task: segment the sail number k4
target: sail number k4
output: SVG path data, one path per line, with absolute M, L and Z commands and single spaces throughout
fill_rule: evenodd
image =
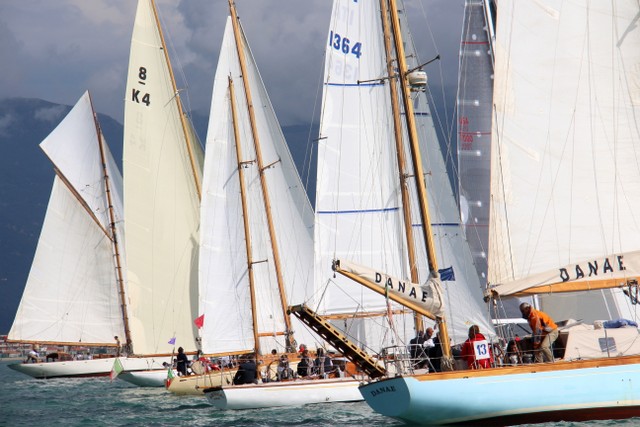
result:
M 357 42 L 352 45 L 350 39 L 342 36 L 330 30 L 329 41 L 329 46 L 333 47 L 336 50 L 343 52 L 345 55 L 350 53 L 354 55 L 358 58 L 360 58 L 362 51 L 362 42 Z
M 133 88 L 132 91 L 132 101 L 138 103 L 142 103 L 149 107 L 150 104 L 150 93 L 144 93 L 140 90 Z M 140 67 L 138 74 L 138 84 L 145 85 L 147 77 L 147 69 L 144 67 Z

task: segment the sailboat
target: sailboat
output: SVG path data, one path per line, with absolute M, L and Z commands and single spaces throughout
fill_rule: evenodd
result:
M 297 342 L 308 344 L 321 340 L 288 312 L 290 304 L 310 300 L 313 292 L 313 211 L 293 161 L 236 13 L 235 4 L 230 0 L 230 8 L 214 83 L 206 152 L 202 223 L 201 272 L 201 297 L 205 319 L 201 340 L 206 354 L 210 349 L 220 356 L 249 354 L 264 366 L 271 349 L 280 355 L 295 353 Z M 310 403 L 362 400 L 357 388 L 358 380 L 343 381 L 339 378 L 309 380 L 267 381 L 268 374 L 262 372 L 263 383 L 238 385 L 226 384 L 205 389 L 204 393 L 216 409 L 240 409 L 298 405 Z M 290 356 L 290 362 L 298 361 Z
M 120 378 L 138 385 L 163 386 L 168 372 L 164 364 L 171 363 L 177 347 L 183 347 L 186 354 L 196 354 L 199 349 L 197 328 L 193 321 L 197 318 L 198 302 L 198 265 L 201 180 L 203 153 L 188 118 L 182 108 L 180 92 L 177 88 L 155 5 L 154 0 L 139 0 L 132 37 L 125 99 L 123 176 L 124 184 L 124 216 L 125 220 L 128 290 L 127 295 L 131 342 L 126 343 L 130 354 L 113 367 Z M 142 358 L 151 360 L 144 372 L 132 372 L 129 366 Z
M 52 163 L 56 174 L 36 251 L 20 305 L 8 336 L 9 341 L 31 343 L 43 350 L 48 346 L 72 346 L 113 348 L 117 345 L 114 336 L 125 337 L 128 333 L 126 306 L 122 298 L 124 294 L 122 200 L 122 178 L 103 136 L 87 90 L 63 120 L 45 139 L 40 146 Z M 95 376 L 108 375 L 114 362 L 115 351 L 89 360 L 83 353 L 83 360 L 66 359 L 55 350 L 41 361 L 8 365 L 13 369 L 36 378 Z
M 323 288 L 324 297 L 315 308 L 320 315 L 328 318 L 352 340 L 375 355 L 382 348 L 404 348 L 416 333 L 435 323 L 445 313 L 450 321 L 439 329 L 455 344 L 464 342 L 470 324 L 477 324 L 488 334 L 495 332 L 481 301 L 482 291 L 460 223 L 457 206 L 435 131 L 425 90 L 426 76 L 422 71 L 409 34 L 404 11 L 400 11 L 398 30 L 407 33 L 406 56 L 411 63 L 411 82 L 398 86 L 396 48 L 390 35 L 392 31 L 387 2 L 363 2 L 335 1 L 327 49 L 327 63 L 325 71 L 325 97 L 319 145 L 316 211 L 316 283 Z M 432 275 L 433 287 L 424 295 L 422 288 Z M 434 252 L 440 257 L 443 269 L 426 260 L 435 261 Z M 428 249 L 425 236 L 434 236 L 435 244 Z M 433 304 L 420 308 L 424 296 Z M 420 145 L 423 150 L 410 150 L 409 145 Z M 404 288 L 404 295 L 393 295 L 398 288 Z M 405 123 L 413 121 L 413 134 Z M 435 207 L 430 217 L 426 205 Z M 412 303 L 408 310 L 405 295 Z M 394 287 L 384 286 L 390 280 Z M 359 287 L 354 280 L 368 288 Z
M 640 30 L 637 25 L 640 7 L 636 1 L 606 2 L 500 1 L 495 46 L 495 68 L 491 146 L 491 180 L 487 299 L 497 301 L 515 296 L 552 301 L 570 308 L 573 298 L 581 299 L 587 293 L 602 298 L 605 291 L 616 297 L 616 313 L 623 313 L 625 297 L 628 313 L 635 314 L 640 230 L 636 216 L 639 175 L 635 162 L 640 134 L 637 121 L 640 111 L 639 92 Z M 555 362 L 470 371 L 422 375 L 404 375 L 363 385 L 360 390 L 368 404 L 377 412 L 406 422 L 431 425 L 475 423 L 489 425 L 637 417 L 640 392 L 632 385 L 640 379 L 640 337 L 636 327 L 602 328 L 595 321 L 593 325 L 583 323 L 562 331 Z

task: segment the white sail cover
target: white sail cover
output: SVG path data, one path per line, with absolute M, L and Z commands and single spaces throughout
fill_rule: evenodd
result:
M 396 278 L 388 275 L 384 272 L 378 271 L 350 262 L 337 260 L 340 270 L 353 274 L 368 283 L 373 287 L 379 289 L 377 293 L 382 293 L 393 296 L 420 308 L 431 315 L 441 317 L 445 314 L 443 308 L 443 300 L 442 287 L 438 280 L 432 278 L 422 285 L 415 284 L 403 279 Z
M 187 351 L 195 351 L 197 330 L 193 322 L 197 315 L 197 286 L 199 203 L 195 177 L 199 172 L 193 169 L 188 150 L 187 131 L 181 121 L 178 95 L 170 70 L 152 0 L 139 0 L 132 38 L 125 101 L 124 142 L 124 191 L 128 285 L 129 316 L 134 352 L 138 354 L 171 353 L 174 347 L 181 346 Z M 198 145 L 190 142 L 192 150 L 198 150 Z M 175 346 L 168 342 L 175 337 Z
M 401 279 L 410 279 L 408 253 L 404 229 L 398 166 L 394 140 L 391 103 L 384 48 L 379 3 L 338 0 L 334 2 L 326 49 L 323 108 L 318 149 L 318 168 L 316 202 L 315 253 L 316 286 L 325 288 L 319 310 L 321 314 L 353 315 L 355 319 L 346 319 L 335 323 L 352 338 L 375 349 L 391 343 L 386 320 L 380 317 L 357 318 L 359 314 L 387 313 L 386 298 L 341 276 L 335 277 L 331 267 L 333 259 L 348 260 Z M 424 94 L 416 99 L 416 115 L 422 144 L 430 144 L 429 152 L 423 152 L 424 170 L 434 172 L 427 185 L 431 207 L 443 203 L 435 212 L 434 225 L 439 256 L 443 255 L 442 266 L 453 267 L 457 281 L 444 285 L 454 293 L 447 294 L 445 302 L 447 309 L 458 307 L 463 315 L 456 320 L 451 312 L 451 335 L 455 342 L 465 339 L 470 319 L 479 311 L 481 289 L 467 248 L 469 265 L 453 263 L 454 256 L 466 245 L 461 232 L 458 212 L 448 179 Z M 393 318 L 398 332 L 405 341 L 415 335 L 411 313 Z M 421 244 L 416 251 L 422 283 L 427 280 L 426 248 Z M 412 225 L 419 242 L 421 238 L 421 225 L 416 204 L 412 208 Z M 475 278 L 477 301 L 470 297 L 464 269 Z M 483 322 L 480 328 L 492 330 L 489 322 Z M 412 44 L 407 30 L 405 41 L 408 47 Z M 416 201 L 415 190 L 411 187 L 412 199 Z M 393 311 L 401 308 L 393 303 Z M 407 175 L 414 174 L 409 166 Z
M 40 145 L 59 173 L 55 178 L 39 241 L 20 305 L 8 337 L 12 340 L 76 344 L 113 344 L 114 335 L 124 336 L 124 326 L 119 295 L 119 288 L 112 242 L 103 164 L 101 159 L 99 135 L 89 94 L 86 91 L 66 117 Z M 120 173 L 105 143 L 111 190 L 116 218 L 122 218 L 121 203 Z M 116 220 L 116 227 L 122 227 L 121 223 Z
M 489 281 L 499 286 L 495 291 L 505 294 L 541 284 L 540 273 L 548 272 L 562 282 L 561 268 L 569 268 L 570 280 L 580 279 L 574 264 L 586 265 L 613 255 L 625 257 L 625 269 L 619 277 L 636 277 L 640 274 L 630 253 L 640 248 L 640 170 L 638 166 L 640 133 L 640 28 L 637 23 L 640 6 L 635 0 L 604 2 L 550 0 L 533 2 L 500 1 L 496 50 L 496 68 L 494 92 L 495 116 L 492 138 L 492 181 L 489 268 Z M 616 312 L 623 315 L 628 301 L 617 291 Z M 591 275 L 587 266 L 585 280 L 602 279 L 602 274 Z
M 206 149 L 203 189 L 200 261 L 200 302 L 205 321 L 202 331 L 202 346 L 205 353 L 236 353 L 258 349 L 267 354 L 273 349 L 285 351 L 285 314 L 281 304 L 262 188 L 243 81 L 243 77 L 249 82 L 263 164 L 267 167 L 264 172 L 287 300 L 291 304 L 301 303 L 309 299 L 313 290 L 313 211 L 299 177 L 247 41 L 242 30 L 242 48 L 246 62 L 247 74 L 242 77 L 231 17 L 227 21 L 214 83 Z M 250 242 L 250 253 L 256 298 L 253 306 L 250 292 L 246 234 Z M 296 340 L 309 344 L 311 335 L 298 323 L 294 328 Z M 239 162 L 244 175 L 246 212 L 243 212 L 240 184 Z M 239 140 L 235 139 L 231 108 L 231 101 L 236 106 Z M 259 343 L 254 342 L 254 313 L 256 317 L 257 334 L 261 337 Z M 235 97 L 231 100 L 229 78 L 233 81 Z M 236 143 L 240 145 L 241 159 L 236 152 Z M 243 227 L 246 219 L 248 230 Z

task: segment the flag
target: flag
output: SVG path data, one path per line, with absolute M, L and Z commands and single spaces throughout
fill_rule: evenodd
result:
M 168 342 L 168 344 L 175 345 L 176 341 L 176 337 L 172 337 Z
M 443 269 L 439 269 L 438 271 L 441 277 L 442 282 L 443 281 L 455 281 L 455 276 L 454 271 L 452 265 L 451 267 Z
M 121 363 L 119 358 L 116 358 L 111 371 L 110 374 L 110 378 L 112 382 L 124 369 Z
M 196 325 L 198 329 L 202 328 L 204 323 L 204 314 L 198 317 L 194 320 L 194 324 Z

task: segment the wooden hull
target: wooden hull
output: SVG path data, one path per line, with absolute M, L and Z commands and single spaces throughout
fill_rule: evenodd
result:
M 640 413 L 640 356 L 631 356 L 606 359 L 526 365 L 518 367 L 500 368 L 391 378 L 362 385 L 359 390 L 368 404 L 378 413 L 410 423 L 424 425 L 471 424 L 484 425 L 505 425 L 540 422 L 573 421 L 639 417 Z
M 204 390 L 205 395 L 215 408 L 224 410 L 231 409 L 248 409 L 291 406 L 319 403 L 359 401 L 363 400 L 358 388 L 360 381 L 352 378 L 336 379 L 298 380 L 278 382 L 263 383 L 252 385 L 226 386 L 209 388 Z
M 166 382 L 166 388 L 172 393 L 178 395 L 203 395 L 206 388 L 225 386 L 231 384 L 234 376 L 237 370 L 226 370 L 216 371 L 206 374 L 199 375 L 177 376 Z

